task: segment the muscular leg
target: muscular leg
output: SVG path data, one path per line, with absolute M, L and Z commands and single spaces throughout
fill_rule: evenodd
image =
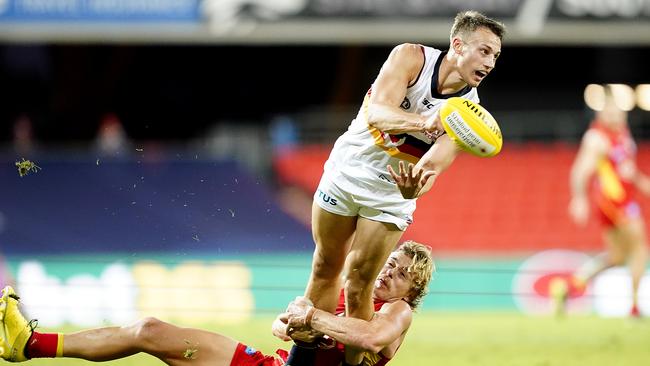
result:
M 375 280 L 379 272 L 385 263 L 388 257 L 397 244 L 403 233 L 395 225 L 362 218 L 358 218 L 357 227 L 351 250 L 347 257 L 345 265 L 345 276 L 346 316 L 369 320 L 374 312 L 373 301 L 372 297 Z M 359 364 L 362 360 L 361 352 L 347 347 L 346 352 L 346 362 L 353 365 Z
M 312 301 L 315 307 L 328 312 L 334 312 L 338 302 L 338 293 L 341 287 L 340 277 L 350 245 L 351 238 L 355 235 L 357 216 L 343 216 L 331 213 L 322 209 L 314 202 L 312 208 L 312 230 L 315 246 L 310 277 L 305 292 L 305 297 Z M 294 366 L 305 366 L 314 364 L 315 350 L 293 345 L 286 364 Z
M 124 327 L 112 327 L 93 329 L 65 335 L 63 343 L 63 357 L 79 358 L 91 361 L 106 361 L 126 357 L 141 352 L 150 354 L 170 365 L 190 365 L 197 366 L 206 365 L 229 366 L 238 342 L 218 334 L 197 329 L 181 328 L 154 318 L 146 318 L 134 324 Z
M 341 288 L 340 277 L 350 245 L 350 240 L 354 235 L 357 224 L 357 216 L 350 217 L 337 215 L 324 210 L 314 203 L 312 207 L 312 231 L 316 247 L 313 255 L 312 270 L 305 293 L 305 297 L 311 300 L 317 308 L 330 312 L 334 312 L 338 301 L 338 292 Z
M 628 256 L 627 257 L 632 279 L 633 301 L 633 305 L 638 305 L 638 291 L 642 277 L 645 273 L 647 260 L 648 256 L 646 231 L 644 222 L 640 219 L 635 219 L 628 222 L 620 228 L 625 241 Z

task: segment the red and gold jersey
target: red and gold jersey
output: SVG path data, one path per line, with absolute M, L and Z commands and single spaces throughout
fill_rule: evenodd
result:
M 361 194 L 369 188 L 382 197 L 383 202 L 399 202 L 403 199 L 387 169 L 388 164 L 397 170 L 400 161 L 416 163 L 435 142 L 432 137 L 420 132 L 392 134 L 378 130 L 368 124 L 368 109 L 372 90 L 371 86 L 356 117 L 351 123 L 346 132 L 337 140 L 325 165 L 325 170 L 332 173 L 338 186 L 352 194 Z M 445 52 L 429 47 L 421 46 L 424 57 L 424 64 L 417 79 L 407 89 L 405 97 L 400 107 L 405 111 L 428 117 L 436 113 L 449 97 L 463 97 L 479 103 L 477 89 L 468 86 L 456 93 L 448 95 L 438 94 L 438 74 L 441 63 L 445 56 Z
M 628 128 L 617 130 L 610 129 L 594 120 L 589 129 L 597 131 L 607 138 L 610 143 L 610 148 L 608 152 L 598 163 L 593 189 L 595 202 L 602 214 L 602 221 L 606 224 L 617 224 L 623 217 L 637 215 L 638 207 L 634 201 L 635 187 L 633 181 L 636 171 L 636 156 L 637 148 Z
M 634 191 L 633 179 L 636 172 L 636 146 L 630 134 L 629 129 L 625 128 L 619 131 L 612 130 L 595 121 L 590 128 L 597 131 L 607 138 L 611 146 L 607 154 L 598 163 L 595 182 L 597 193 L 603 197 L 614 202 L 624 202 L 632 198 Z

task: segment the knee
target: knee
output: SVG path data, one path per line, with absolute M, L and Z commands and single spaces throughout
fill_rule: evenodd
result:
M 378 267 L 373 263 L 365 258 L 357 256 L 351 255 L 346 266 L 346 275 L 345 273 L 346 286 L 349 284 L 351 290 L 355 290 L 370 287 L 376 278 L 381 267 Z
M 164 324 L 162 321 L 154 317 L 147 317 L 138 321 L 134 324 L 128 327 L 130 332 L 137 341 L 141 344 L 147 344 L 159 337 L 161 333 L 160 329 Z
M 359 304 L 364 303 L 366 299 L 371 298 L 374 285 L 374 281 L 365 278 L 360 276 L 349 276 L 345 278 L 344 286 L 346 295 L 346 299 L 349 307 L 353 308 L 357 308 Z
M 318 278 L 329 280 L 337 278 L 340 274 L 343 268 L 345 258 L 340 258 L 340 256 L 332 254 L 328 254 L 317 251 L 314 254 L 313 260 L 312 271 L 314 276 Z
M 626 261 L 626 257 L 624 254 L 620 253 L 611 253 L 609 256 L 608 261 L 609 259 L 609 264 L 613 266 L 621 266 L 625 265 Z

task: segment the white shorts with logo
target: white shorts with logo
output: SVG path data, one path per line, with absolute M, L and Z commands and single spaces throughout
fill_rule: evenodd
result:
M 332 177 L 335 175 L 326 171 L 321 178 L 319 185 L 314 195 L 314 201 L 323 209 L 329 212 L 343 216 L 358 216 L 366 218 L 370 220 L 395 224 L 401 231 L 405 231 L 412 222 L 412 216 L 416 206 L 414 200 L 401 199 L 395 200 L 387 200 L 385 195 L 369 190 L 360 190 L 354 194 L 341 188 L 336 182 L 337 179 L 346 179 L 343 177 Z

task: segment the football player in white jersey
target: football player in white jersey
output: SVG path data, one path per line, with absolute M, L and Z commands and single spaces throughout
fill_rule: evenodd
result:
M 342 273 L 346 298 L 347 316 L 368 320 L 373 314 L 372 298 L 374 278 L 412 220 L 416 200 L 431 188 L 436 178 L 449 167 L 461 150 L 444 131 L 437 112 L 446 99 L 457 96 L 479 102 L 476 88 L 493 69 L 501 51 L 501 42 L 506 29 L 503 24 L 474 11 L 457 13 L 450 35 L 449 51 L 443 51 L 414 44 L 400 44 L 393 49 L 367 94 L 358 114 L 348 129 L 335 143 L 314 198 L 312 209 L 312 230 L 316 246 L 310 276 L 305 295 L 317 308 L 334 312 Z M 288 363 L 293 366 L 311 364 L 308 347 L 294 347 Z M 360 352 L 346 349 L 346 360 L 351 366 L 361 362 Z

